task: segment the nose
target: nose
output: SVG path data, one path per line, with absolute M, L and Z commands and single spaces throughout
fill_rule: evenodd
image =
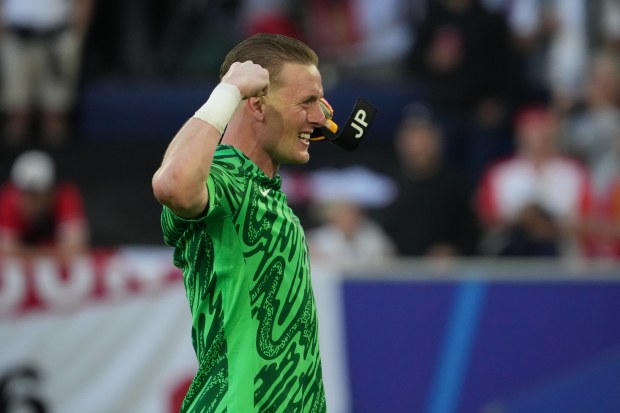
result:
M 308 122 L 312 124 L 314 128 L 315 127 L 319 127 L 323 126 L 326 122 L 326 118 L 320 105 L 318 100 L 313 104 L 312 104 L 310 109 L 308 113 Z

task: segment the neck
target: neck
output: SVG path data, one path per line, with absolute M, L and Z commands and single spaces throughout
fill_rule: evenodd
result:
M 524 152 L 523 155 L 527 158 L 537 167 L 539 167 L 549 160 L 555 156 L 555 152 L 551 151 L 542 151 L 538 152 Z
M 228 125 L 222 141 L 223 144 L 234 146 L 238 149 L 252 161 L 269 177 L 274 177 L 278 170 L 279 165 L 273 161 L 271 157 L 260 145 L 252 124 L 244 124 L 243 118 L 233 117 Z

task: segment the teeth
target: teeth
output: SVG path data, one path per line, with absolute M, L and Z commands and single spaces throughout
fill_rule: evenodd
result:
M 299 137 L 302 139 L 310 139 L 310 133 L 301 133 L 300 132 Z

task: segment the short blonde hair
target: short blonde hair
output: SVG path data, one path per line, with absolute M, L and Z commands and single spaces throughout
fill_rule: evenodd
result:
M 234 62 L 252 61 L 252 62 L 260 65 L 270 72 L 270 84 L 277 85 L 282 66 L 286 63 L 310 64 L 318 66 L 319 60 L 315 51 L 303 42 L 297 39 L 278 34 L 260 33 L 252 36 L 244 40 L 238 44 L 228 53 L 223 62 L 220 69 L 220 79 L 226 74 Z

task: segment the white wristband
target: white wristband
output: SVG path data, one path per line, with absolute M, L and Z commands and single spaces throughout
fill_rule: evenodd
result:
M 227 83 L 221 83 L 215 87 L 206 103 L 199 109 L 195 113 L 193 117 L 200 119 L 212 125 L 222 134 L 226 126 L 242 99 L 239 89 L 234 85 Z

